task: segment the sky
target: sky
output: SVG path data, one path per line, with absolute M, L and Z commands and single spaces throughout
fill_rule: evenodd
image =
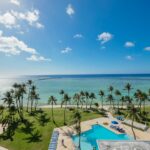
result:
M 64 74 L 91 74 L 138 73 L 150 73 L 150 8 L 149 10 L 150 0 L 29 0 L 0 0 L 0 76 L 19 75 Z

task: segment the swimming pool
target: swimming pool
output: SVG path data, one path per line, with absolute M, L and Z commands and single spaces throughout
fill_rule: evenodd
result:
M 98 147 L 96 141 L 99 140 L 131 140 L 132 138 L 126 134 L 117 134 L 100 125 L 94 125 L 93 124 L 92 129 L 91 129 L 87 131 L 82 133 L 81 136 L 81 150 L 93 150 L 94 147 L 96 147 L 96 150 L 98 150 Z M 80 138 L 76 135 L 72 137 L 73 141 L 76 144 L 74 145 L 78 145 L 78 140 Z

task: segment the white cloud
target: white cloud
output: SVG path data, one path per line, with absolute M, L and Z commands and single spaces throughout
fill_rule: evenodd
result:
M 109 41 L 113 38 L 113 35 L 111 33 L 107 32 L 104 32 L 98 35 L 98 40 L 102 42 L 100 43 L 103 44 Z
M 38 22 L 34 25 L 38 28 L 44 28 L 44 25 Z
M 83 35 L 81 34 L 76 34 L 72 37 L 75 38 L 83 38 Z
M 69 47 L 67 47 L 60 52 L 64 54 L 69 52 L 73 50 Z
M 0 23 L 4 25 L 4 26 L 8 28 L 17 27 L 18 25 L 18 21 L 26 21 L 29 25 L 34 26 L 38 28 L 42 28 L 44 27 L 39 21 L 39 14 L 40 16 L 39 10 L 33 9 L 35 10 L 29 11 L 27 11 L 23 13 L 21 12 L 14 11 L 12 10 L 5 13 L 1 15 L 0 16 Z
M 134 47 L 135 45 L 133 42 L 127 41 L 124 46 L 129 48 L 130 47 Z
M 0 15 L 0 23 L 2 24 L 7 28 L 17 27 L 16 26 L 16 18 L 12 13 L 8 12 L 4 13 L 6 14 Z
M 30 57 L 26 58 L 26 60 L 31 61 L 39 62 L 40 61 L 45 61 L 50 62 L 52 60 L 50 58 L 46 58 L 42 56 L 32 55 Z
M 66 9 L 66 13 L 70 16 L 71 16 L 75 13 L 74 9 L 71 4 L 68 4 L 67 8 Z
M 3 32 L 1 30 L 0 33 L 0 52 L 5 53 L 7 55 L 18 55 L 22 52 L 31 53 L 31 54 L 35 54 L 37 53 L 35 49 L 33 48 L 28 47 L 24 42 L 20 40 L 13 36 L 8 36 L 10 37 L 3 36 Z
M 146 51 L 150 51 L 150 47 L 145 47 L 144 50 Z
M 15 5 L 20 6 L 20 1 L 18 0 L 10 0 L 11 3 Z
M 125 57 L 127 60 L 131 60 L 135 59 L 131 56 L 129 55 Z

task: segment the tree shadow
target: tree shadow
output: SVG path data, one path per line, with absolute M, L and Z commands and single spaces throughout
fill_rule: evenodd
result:
M 25 123 L 24 121 L 24 127 L 20 127 L 22 128 L 20 130 L 25 133 L 28 134 L 30 134 L 35 128 L 33 126 L 33 122 L 29 122 L 27 119 Z
M 47 115 L 46 113 L 42 114 L 38 117 L 38 120 L 41 126 L 45 126 L 50 120 L 50 119 Z
M 15 131 L 17 128 L 19 124 L 19 122 L 20 121 L 16 120 L 12 122 L 8 122 L 6 129 L 5 130 L 5 126 L 3 129 L 3 133 L 0 137 L 0 138 L 4 140 L 11 139 L 9 140 L 13 141 L 13 137 L 15 133 Z
M 35 142 L 40 142 L 41 141 L 41 137 L 42 137 L 39 131 L 37 129 L 36 131 L 32 133 L 32 131 L 29 137 L 25 138 L 25 141 L 26 139 L 28 143 Z

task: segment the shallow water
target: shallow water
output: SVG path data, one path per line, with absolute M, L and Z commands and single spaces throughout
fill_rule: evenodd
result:
M 132 85 L 133 89 L 131 93 L 132 96 L 136 89 L 140 89 L 146 92 L 150 87 L 150 75 L 66 75 L 68 76 L 62 75 L 45 76 L 47 75 L 43 76 L 23 76 L 12 78 L 0 78 L 0 90 L 1 94 L 8 89 L 10 89 L 12 84 L 15 82 L 24 82 L 28 80 L 28 79 L 32 79 L 38 88 L 38 90 L 40 94 L 40 99 L 41 97 L 40 103 L 47 103 L 47 100 L 50 95 L 54 95 L 58 100 L 58 103 L 60 103 L 61 97 L 59 93 L 60 90 L 62 89 L 71 96 L 76 92 L 80 92 L 81 90 L 86 91 L 93 92 L 96 94 L 97 100 L 99 100 L 98 91 L 101 89 L 105 91 L 105 95 L 109 94 L 108 93 L 108 88 L 111 84 L 115 89 L 119 89 L 125 96 L 126 92 L 124 89 L 125 84 L 129 82 Z

